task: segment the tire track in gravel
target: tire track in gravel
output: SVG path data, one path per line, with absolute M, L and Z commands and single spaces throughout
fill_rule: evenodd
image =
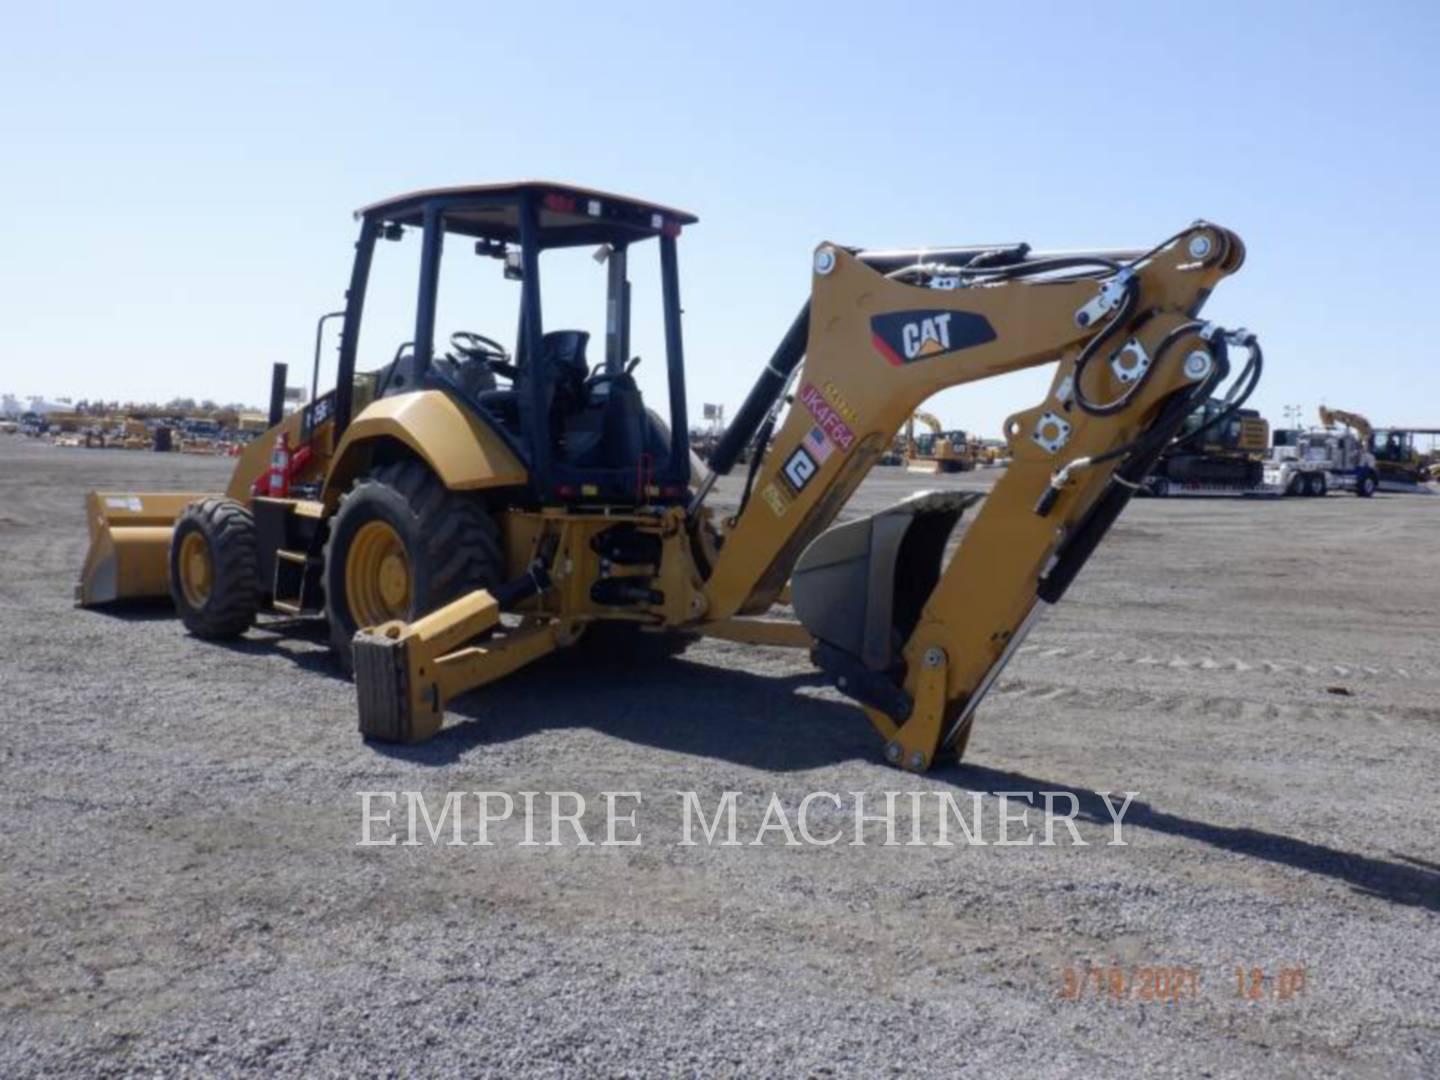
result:
M 1421 669 L 1417 666 L 1378 666 L 1356 662 L 1310 662 L 1280 657 L 1262 659 L 1169 653 L 1162 651 L 1140 653 L 1110 652 L 1093 648 L 1077 649 L 1066 646 L 1027 644 L 1018 649 L 1016 655 L 1041 660 L 1099 661 L 1106 664 L 1213 672 L 1228 676 L 1238 673 L 1333 675 L 1344 678 L 1373 678 L 1406 680 L 1433 677 L 1435 672 Z
M 1265 701 L 1227 695 L 1186 693 L 1182 688 L 1171 691 L 1144 691 L 1129 687 L 1105 688 L 1015 677 L 1001 679 L 992 691 L 991 698 L 1031 704 L 1062 704 L 1066 706 L 1115 712 L 1163 710 L 1173 716 L 1203 716 L 1209 719 L 1327 724 L 1363 722 L 1391 728 L 1405 721 L 1440 725 L 1440 709 L 1415 706 L 1390 706 L 1383 710 L 1360 705 L 1320 705 Z

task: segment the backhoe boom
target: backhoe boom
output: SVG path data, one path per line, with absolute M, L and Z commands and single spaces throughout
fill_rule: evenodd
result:
M 794 401 L 754 485 L 756 493 L 730 528 L 704 589 L 710 617 L 764 612 L 793 573 L 795 611 L 820 642 L 816 657 L 842 690 L 859 700 L 888 742 L 887 756 L 908 768 L 926 768 L 944 745 L 963 750 L 976 705 L 1031 623 L 1038 603 L 1057 601 L 1185 415 L 1229 371 L 1223 337 L 1193 318 L 1216 282 L 1239 267 L 1244 249 L 1234 234 L 1201 222 L 1130 265 L 1085 255 L 980 269 L 920 266 L 880 276 L 860 257 L 826 244 L 817 251 L 806 356 L 796 375 Z M 952 525 L 965 507 L 916 505 L 904 511 L 909 528 L 888 524 L 857 540 L 854 522 L 820 536 L 900 428 L 924 400 L 943 388 L 1059 360 L 1047 400 L 1004 422 L 1012 464 L 990 493 L 942 575 L 943 542 L 925 522 L 939 513 Z M 895 644 L 866 653 L 855 647 L 861 639 Z M 888 581 L 875 567 L 889 560 Z

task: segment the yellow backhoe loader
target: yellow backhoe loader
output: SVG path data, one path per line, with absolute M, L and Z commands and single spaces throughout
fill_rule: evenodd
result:
M 243 634 L 261 610 L 326 616 L 337 653 L 355 669 L 361 733 L 380 740 L 421 741 L 441 730 L 446 702 L 559 649 L 599 642 L 637 657 L 679 649 L 698 636 L 805 648 L 835 686 L 861 705 L 884 739 L 887 760 L 917 771 L 963 751 L 981 698 L 1042 610 L 1059 600 L 1188 414 L 1230 375 L 1232 350 L 1248 354 L 1229 400 L 1240 405 L 1261 373 L 1255 336 L 1200 321 L 1203 301 L 1243 261 L 1243 244 L 1228 230 L 1199 221 L 1150 249 L 1047 254 L 1019 245 L 876 251 L 823 242 L 813 251 L 810 295 L 701 472 L 689 454 L 677 237 L 696 217 L 664 206 L 561 184 L 533 182 L 420 191 L 364 208 L 341 326 L 337 384 L 250 444 L 224 494 L 93 494 L 88 508 L 95 539 L 79 591 L 83 604 L 168 593 L 189 629 L 206 638 Z M 916 407 L 943 388 L 1046 363 L 1056 367 L 1046 399 L 1004 421 L 1010 467 L 978 509 L 952 560 L 941 563 L 951 529 L 983 496 L 959 491 L 917 495 L 873 516 L 831 527 L 839 511 Z M 376 250 L 412 234 L 421 243 L 413 335 L 380 370 L 356 374 L 367 288 Z M 633 375 L 628 259 L 658 247 L 669 422 L 645 407 Z M 591 364 L 584 330 L 547 326 L 541 292 L 558 248 L 596 249 L 588 270 L 607 300 L 602 355 Z M 468 309 L 494 337 L 458 328 L 437 348 L 437 296 L 445 262 L 493 257 L 515 293 L 510 311 Z M 718 513 L 708 497 L 748 448 L 750 476 L 738 511 Z M 512 351 L 497 333 L 518 323 Z M 799 621 L 773 617 L 786 600 Z
M 923 411 L 915 411 L 907 422 L 905 432 L 907 466 L 910 472 L 949 473 L 967 471 L 975 468 L 978 458 L 978 447 L 963 430 L 946 431 L 934 414 Z M 917 421 L 929 428 L 929 433 L 916 437 L 914 427 Z

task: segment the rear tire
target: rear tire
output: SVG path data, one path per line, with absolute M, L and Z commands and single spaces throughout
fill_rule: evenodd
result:
M 478 497 L 448 490 L 429 468 L 413 459 L 376 467 L 345 496 L 333 519 L 325 553 L 325 603 L 333 651 L 347 672 L 352 670 L 352 639 L 361 626 L 397 618 L 410 622 L 476 589 L 496 587 L 502 580 L 504 561 L 497 524 Z
M 1368 472 L 1364 472 L 1358 479 L 1356 489 L 1356 494 L 1362 498 L 1369 498 L 1374 495 L 1378 487 L 1378 482 L 1375 476 Z
M 1169 496 L 1171 491 L 1171 483 L 1169 479 L 1165 477 L 1153 477 L 1150 482 L 1149 486 L 1152 494 L 1157 498 L 1165 498 Z
M 206 498 L 188 505 L 178 518 L 171 541 L 169 563 L 171 595 L 180 618 L 189 632 L 205 639 L 237 638 L 253 625 L 259 608 L 258 544 L 253 516 L 247 507 L 230 499 Z

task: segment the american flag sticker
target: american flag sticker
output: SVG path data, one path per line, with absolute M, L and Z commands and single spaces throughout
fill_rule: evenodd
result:
M 813 427 L 803 440 L 803 446 L 808 450 L 818 463 L 823 463 L 828 459 L 834 447 L 820 427 Z

